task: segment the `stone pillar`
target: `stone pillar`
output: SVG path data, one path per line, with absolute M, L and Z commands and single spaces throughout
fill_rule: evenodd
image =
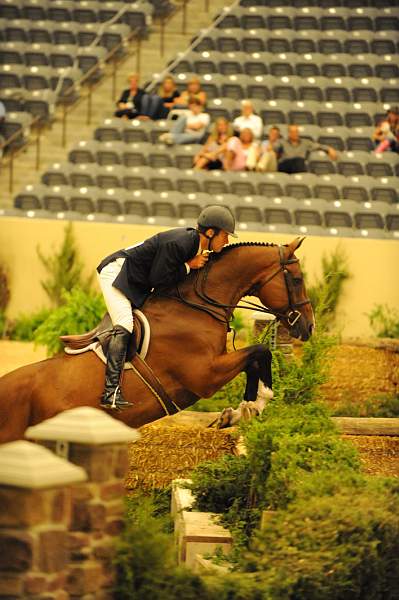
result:
M 72 490 L 71 485 L 86 480 L 86 475 L 84 470 L 56 456 L 47 449 L 25 441 L 17 441 L 0 446 L 0 598 L 38 598 L 60 600 L 67 600 L 69 596 L 65 589 L 69 563 L 69 530 L 71 518 L 71 504 Z
M 254 322 L 254 335 L 259 336 L 266 326 L 270 325 L 272 327 L 271 342 L 270 346 L 271 350 L 278 349 L 283 352 L 286 358 L 292 358 L 293 354 L 293 349 L 292 340 L 287 329 L 283 326 L 281 322 L 277 322 L 275 316 L 271 314 L 258 311 L 254 311 L 252 314 L 252 318 Z
M 113 562 L 115 538 L 122 532 L 125 490 L 124 480 L 128 464 L 128 443 L 137 440 L 139 436 L 138 432 L 99 410 L 88 407 L 79 407 L 62 413 L 36 426 L 28 428 L 26 436 L 39 442 L 54 451 L 60 451 L 74 464 L 84 468 L 88 476 L 88 482 L 72 490 L 71 505 L 71 520 L 69 534 L 70 565 L 65 587 L 71 598 L 89 598 L 95 600 L 113 599 L 114 574 Z

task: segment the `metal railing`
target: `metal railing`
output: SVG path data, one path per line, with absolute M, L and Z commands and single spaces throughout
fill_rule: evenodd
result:
M 145 90 L 151 92 L 159 83 L 165 77 L 170 74 L 175 66 L 190 52 L 199 44 L 202 39 L 222 21 L 226 14 L 235 8 L 240 5 L 240 0 L 236 0 L 229 6 L 227 11 L 225 10 L 214 20 L 210 26 L 202 31 L 182 54 L 181 54 L 160 73 L 156 81 L 153 81 Z M 182 34 L 186 34 L 186 13 L 188 0 L 182 0 L 182 8 L 183 12 L 182 25 Z M 205 0 L 205 11 L 209 13 L 209 0 Z M 163 51 L 162 34 L 161 35 L 161 55 L 163 55 Z

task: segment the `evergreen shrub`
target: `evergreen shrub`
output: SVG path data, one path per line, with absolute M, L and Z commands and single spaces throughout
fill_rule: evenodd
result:
M 62 350 L 63 345 L 59 338 L 60 335 L 72 334 L 81 334 L 94 328 L 100 321 L 106 310 L 102 295 L 85 291 L 80 288 L 73 288 L 70 292 L 63 290 L 62 297 L 62 304 L 51 312 L 47 319 L 37 328 L 34 335 L 34 339 L 36 343 L 46 346 L 49 357 Z

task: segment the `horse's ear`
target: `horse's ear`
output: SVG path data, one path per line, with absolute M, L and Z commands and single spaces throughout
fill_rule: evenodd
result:
M 306 236 L 300 236 L 302 237 L 298 237 L 294 240 L 288 245 L 289 251 L 289 256 L 292 256 L 295 252 L 301 245 L 306 238 Z

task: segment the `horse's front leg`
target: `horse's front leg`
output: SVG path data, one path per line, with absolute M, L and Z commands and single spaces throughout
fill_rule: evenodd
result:
M 248 418 L 248 414 L 261 414 L 265 404 L 264 398 L 272 396 L 271 352 L 265 344 L 258 344 L 233 352 L 215 357 L 206 378 L 202 378 L 199 389 L 195 393 L 202 397 L 209 397 L 243 371 L 247 373 L 247 382 L 244 399 L 248 401 L 241 404 L 239 409 L 228 408 L 223 411 L 221 421 L 217 426 L 229 426 L 242 418 Z
M 272 386 L 272 374 L 271 367 L 272 357 L 269 348 L 262 347 L 251 347 L 247 366 L 244 370 L 247 376 L 246 386 L 244 396 L 244 400 L 236 410 L 230 407 L 223 410 L 217 421 L 217 428 L 223 428 L 237 424 L 241 420 L 248 420 L 255 416 L 259 416 L 263 411 L 267 401 L 273 397 Z
M 241 372 L 245 371 L 250 378 L 255 379 L 260 378 L 265 385 L 272 388 L 271 365 L 271 353 L 268 347 L 263 344 L 257 344 L 237 351 L 216 356 L 211 363 L 209 371 L 204 379 L 200 383 L 200 390 L 190 390 L 202 397 L 210 397 L 217 391 Z M 257 390 L 251 382 L 247 387 L 248 399 L 255 399 Z

